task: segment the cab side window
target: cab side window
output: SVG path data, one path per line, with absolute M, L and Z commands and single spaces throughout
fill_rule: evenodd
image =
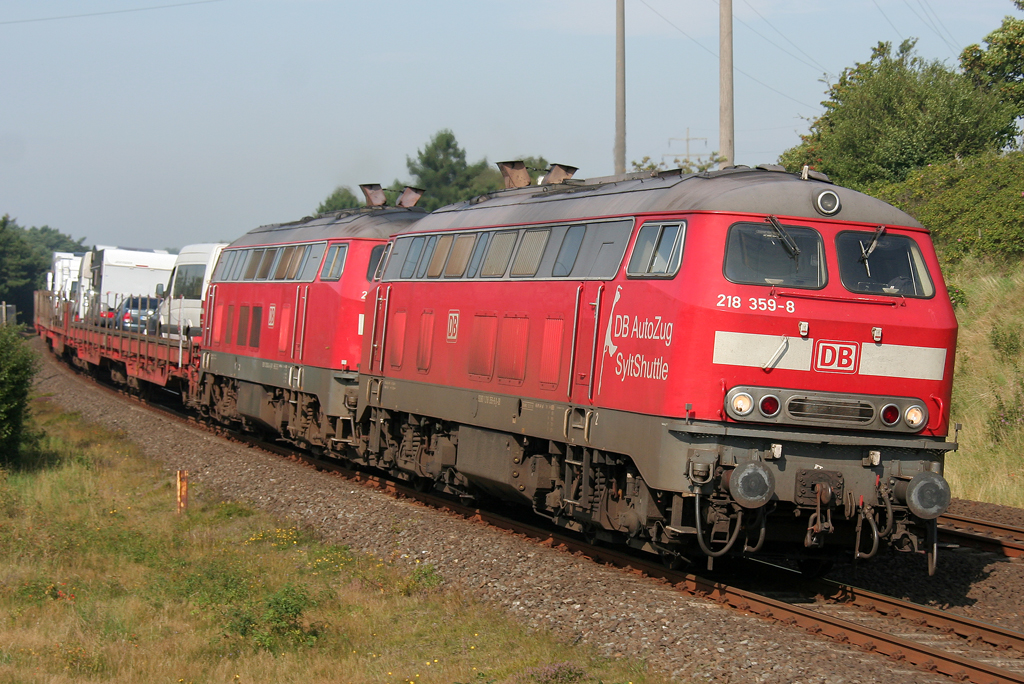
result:
M 640 230 L 627 269 L 627 275 L 635 277 L 673 277 L 679 269 L 685 233 L 686 223 L 654 224 L 644 224 Z

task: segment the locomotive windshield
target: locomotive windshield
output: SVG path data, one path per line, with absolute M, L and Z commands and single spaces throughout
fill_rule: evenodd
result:
M 846 231 L 839 234 L 836 241 L 841 280 L 845 288 L 851 292 L 913 297 L 931 297 L 935 290 L 919 247 L 910 237 L 902 235 L 889 235 L 880 230 L 875 232 Z
M 783 236 L 770 224 L 736 224 L 730 228 L 727 243 L 725 266 L 725 275 L 728 280 L 742 284 L 775 285 L 813 289 L 823 288 L 827 281 L 822 238 L 818 232 L 809 228 L 786 226 Z M 792 245 L 786 245 L 785 234 L 798 249 L 793 251 Z

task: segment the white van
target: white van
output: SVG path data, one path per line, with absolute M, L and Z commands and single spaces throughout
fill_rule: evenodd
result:
M 184 246 L 177 257 L 166 288 L 161 284 L 157 289 L 157 295 L 164 298 L 158 310 L 154 332 L 164 335 L 178 335 L 183 331 L 185 336 L 195 336 L 201 334 L 201 321 L 202 305 L 215 266 L 226 243 L 204 243 Z

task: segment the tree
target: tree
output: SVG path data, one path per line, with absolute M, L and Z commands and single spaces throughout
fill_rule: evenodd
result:
M 465 150 L 460 147 L 452 131 L 448 129 L 443 129 L 434 135 L 422 150 L 418 150 L 416 158 L 407 157 L 407 168 L 414 179 L 412 183 L 426 192 L 419 204 L 429 211 L 502 188 L 501 175 L 489 168 L 485 158 L 471 165 L 467 163 Z
M 968 255 L 1001 261 L 1020 260 L 1024 255 L 1024 200 L 1019 179 L 1024 177 L 1024 152 L 1014 151 L 1006 153 L 989 153 L 962 160 L 927 166 L 912 171 L 903 182 L 879 184 L 871 189 L 873 195 L 911 214 L 931 231 L 932 239 L 944 264 L 958 261 Z
M 34 252 L 24 237 L 24 230 L 6 214 L 0 218 L 0 301 L 15 304 L 24 322 L 26 314 L 32 310 L 33 292 L 40 273 L 46 270 L 45 265 L 40 272 L 40 256 Z
M 976 87 L 969 78 L 946 67 L 938 61 L 926 61 L 914 53 L 915 39 L 902 42 L 894 55 L 890 43 L 879 43 L 873 50 L 869 61 L 844 70 L 837 82 L 829 87 L 824 113 L 812 121 L 809 134 L 801 136 L 801 143 L 783 153 L 779 161 L 792 172 L 806 165 L 826 173 L 837 183 L 863 188 L 879 181 L 902 181 L 913 168 L 1003 148 L 1017 133 L 1014 108 L 1000 100 L 995 93 Z
M 344 186 L 338 186 L 319 206 L 316 211 L 318 215 L 340 210 L 361 207 L 362 203 L 348 187 Z
M 684 174 L 704 172 L 713 169 L 726 159 L 720 155 L 714 150 L 706 160 L 698 156 L 695 160 L 683 159 L 678 157 L 674 158 L 672 168 L 679 168 Z M 663 161 L 656 163 L 648 156 L 644 156 L 640 161 L 631 161 L 632 172 L 648 172 L 669 170 L 670 166 Z
M 1024 20 L 1006 15 L 1000 27 L 987 35 L 984 39 L 987 47 L 983 49 L 976 43 L 964 49 L 960 57 L 961 68 L 976 86 L 995 91 L 1003 102 L 1012 103 L 1016 108 L 1016 116 L 1024 116 Z M 1014 5 L 1020 10 L 1024 10 L 1024 0 L 1014 0 Z
M 52 253 L 56 251 L 78 253 L 88 251 L 89 247 L 84 244 L 85 238 L 81 238 L 77 241 L 55 229 L 45 225 L 41 227 L 32 227 L 24 230 L 24 237 L 34 250 L 45 255 L 48 263 L 51 259 Z
M 80 252 L 88 251 L 81 239 L 76 241 L 54 229 L 47 226 L 26 229 L 18 225 L 16 220 L 5 214 L 0 219 L 0 300 L 15 304 L 23 322 L 31 321 L 33 315 L 34 303 L 33 290 L 45 287 L 45 275 L 52 265 L 52 252 L 57 251 Z

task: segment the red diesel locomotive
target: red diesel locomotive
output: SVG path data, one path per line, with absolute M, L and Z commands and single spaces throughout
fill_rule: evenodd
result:
M 789 174 L 779 167 L 764 166 L 690 175 L 667 174 L 592 182 L 572 181 L 507 190 L 434 211 L 392 238 L 367 300 L 354 441 L 355 459 L 461 496 L 485 495 L 521 503 L 561 525 L 602 539 L 660 552 L 670 559 L 777 551 L 817 562 L 839 547 L 868 558 L 884 544 L 926 554 L 934 573 L 937 518 L 950 502 L 949 486 L 942 477 L 944 454 L 957 445 L 946 441 L 957 325 L 928 233 L 914 218 L 876 199 L 830 184 L 820 173 Z
M 364 301 L 387 238 L 425 214 L 413 206 L 420 193 L 408 189 L 397 207 L 384 207 L 380 186 L 363 186 L 371 206 L 254 229 L 224 249 L 213 276 L 204 307 L 199 380 L 190 384 L 189 404 L 221 422 L 242 422 L 254 429 L 279 434 L 303 446 L 342 450 L 351 442 L 353 431 L 352 415 L 364 318 Z

